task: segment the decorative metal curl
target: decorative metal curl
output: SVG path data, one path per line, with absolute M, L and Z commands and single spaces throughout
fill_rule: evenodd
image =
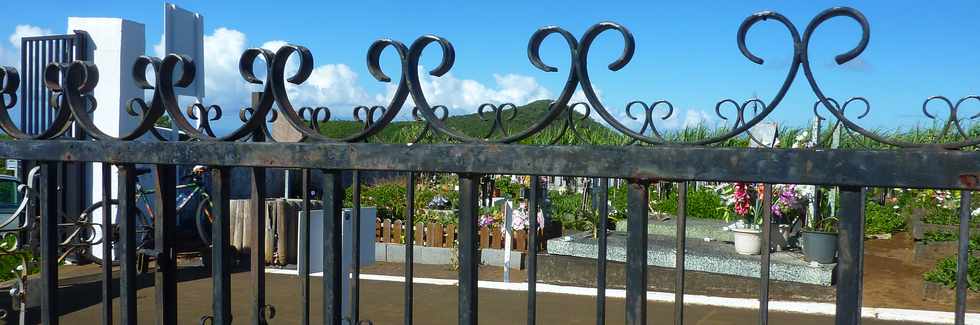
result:
M 665 100 L 658 100 L 649 105 L 641 101 L 635 101 L 629 102 L 626 106 L 626 113 L 628 117 L 634 120 L 639 119 L 632 114 L 632 107 L 638 105 L 643 108 L 645 114 L 644 116 L 644 120 L 640 129 L 639 134 L 646 134 L 648 127 L 653 136 L 663 141 L 667 141 L 662 136 L 655 126 L 653 116 L 653 112 L 659 105 L 665 105 L 668 111 L 659 119 L 664 120 L 668 119 L 673 115 L 674 109 L 673 104 Z M 633 144 L 639 140 L 635 138 L 630 140 L 629 144 Z
M 418 108 L 413 106 L 412 115 L 414 120 L 418 122 L 425 121 L 423 128 L 411 143 L 413 144 L 422 142 L 423 139 L 431 135 L 431 128 L 430 124 L 418 115 Z M 448 117 L 448 108 L 443 105 L 438 105 L 431 107 L 436 111 L 441 112 L 441 115 L 436 115 L 440 120 L 445 121 Z
M 504 136 L 508 135 L 507 131 L 504 125 L 504 121 L 511 121 L 515 119 L 518 113 L 518 107 L 511 103 L 504 103 L 500 105 L 496 105 L 491 103 L 486 103 L 478 106 L 478 115 L 482 121 L 487 121 L 486 110 L 493 112 L 493 119 L 491 127 L 483 138 L 485 139 L 489 139 L 498 131 Z M 509 108 L 511 110 L 511 114 L 506 118 L 503 117 L 503 111 Z
M 327 107 L 321 106 L 316 108 L 306 107 L 302 107 L 299 111 L 299 115 L 303 118 L 309 120 L 309 127 L 314 130 L 318 132 L 320 131 L 320 123 L 324 123 L 329 121 L 331 117 L 330 109 Z
M 18 128 L 16 123 L 12 119 L 8 110 L 16 105 L 18 99 L 16 94 L 19 88 L 20 82 L 20 76 L 16 69 L 12 67 L 0 66 L 0 128 L 8 135 L 15 139 L 35 140 L 46 139 L 52 139 L 60 136 L 66 132 L 70 127 L 71 123 L 71 112 L 65 105 L 61 105 L 54 107 L 55 111 L 54 117 L 48 128 L 36 134 L 30 134 Z
M 635 46 L 633 37 L 629 30 L 616 23 L 607 22 L 595 25 L 585 32 L 582 38 L 575 64 L 583 92 L 593 108 L 610 126 L 630 138 L 633 143 L 637 141 L 652 144 L 673 144 L 704 145 L 722 142 L 744 132 L 761 121 L 772 112 L 784 97 L 790 87 L 799 67 L 800 60 L 798 56 L 799 48 L 794 45 L 794 59 L 782 85 L 776 94 L 763 110 L 747 121 L 742 116 L 744 109 L 739 104 L 739 117 L 732 129 L 725 133 L 714 137 L 687 142 L 669 142 L 657 133 L 652 136 L 642 135 L 643 127 L 640 133 L 632 130 L 616 119 L 600 101 L 592 85 L 588 72 L 588 54 L 594 40 L 603 32 L 609 30 L 617 31 L 622 35 L 624 42 L 624 48 L 621 57 L 609 65 L 610 70 L 615 71 L 624 67 L 631 59 Z M 750 52 L 745 43 L 745 36 L 753 25 L 760 21 L 772 19 L 783 24 L 790 33 L 794 44 L 799 44 L 800 36 L 793 24 L 785 17 L 775 12 L 765 11 L 754 14 L 741 23 L 737 36 L 740 51 L 751 61 L 760 65 L 764 61 Z M 724 100 L 716 106 L 716 112 L 724 118 L 720 113 L 720 106 L 728 101 Z
M 254 132 L 261 132 L 265 135 L 265 139 L 260 141 L 268 141 L 273 138 L 266 122 L 271 123 L 275 122 L 278 118 L 278 114 L 276 110 L 272 110 L 267 113 L 268 119 L 267 121 L 263 121 L 253 133 L 245 138 L 254 141 L 256 140 Z M 239 110 L 239 120 L 245 123 L 248 123 L 255 119 L 256 110 L 251 107 L 245 107 Z
M 141 98 L 135 98 L 130 100 L 126 108 L 126 112 L 130 115 L 143 119 L 149 110 L 150 109 Z M 158 131 L 155 126 L 151 128 L 150 127 L 149 132 L 156 140 L 161 141 L 167 141 L 171 140 L 164 136 Z
M 583 102 L 577 102 L 570 105 L 566 111 L 565 117 L 557 135 L 547 142 L 551 145 L 557 144 L 566 134 L 571 133 L 573 138 L 581 143 L 587 144 L 589 142 L 583 135 L 577 124 L 582 121 L 589 119 L 589 115 L 591 114 L 591 109 L 587 103 Z M 577 118 L 575 115 L 575 108 L 581 106 L 585 110 Z
M 187 114 L 190 119 L 199 121 L 197 129 L 201 132 L 206 134 L 210 137 L 216 137 L 215 133 L 214 133 L 210 122 L 220 120 L 222 116 L 222 109 L 217 105 L 212 105 L 206 106 L 200 103 L 194 103 L 187 107 Z M 212 116 L 211 112 L 215 114 Z
M 271 90 L 274 95 L 280 111 L 292 127 L 301 134 L 303 141 L 354 142 L 360 142 L 377 133 L 390 123 L 400 110 L 408 96 L 408 87 L 405 81 L 403 67 L 402 77 L 390 102 L 383 110 L 382 116 L 376 120 L 372 118 L 360 132 L 338 139 L 330 138 L 320 134 L 318 127 L 315 129 L 304 121 L 303 117 L 294 107 L 289 98 L 285 88 L 285 83 L 300 84 L 306 81 L 312 72 L 313 66 L 313 58 L 311 52 L 303 46 L 289 44 L 280 48 L 275 54 L 269 75 L 271 86 Z M 408 50 L 402 43 L 387 39 L 382 39 L 373 43 L 369 49 L 367 57 L 367 62 L 370 73 L 378 80 L 384 82 L 390 82 L 390 78 L 380 69 L 380 56 L 384 49 L 388 47 L 394 48 L 404 63 Z M 285 75 L 285 67 L 287 59 L 294 54 L 298 54 L 300 65 L 296 73 L 287 79 Z
M 841 121 L 834 118 L 834 122 L 830 128 L 831 132 L 822 139 L 817 139 L 818 144 L 823 143 L 825 147 L 830 147 L 833 142 L 834 133 L 838 131 L 844 136 L 853 140 L 858 140 L 859 135 L 855 135 L 854 132 L 842 125 Z M 857 116 L 857 119 L 861 119 L 869 114 L 871 107 L 870 102 L 864 98 L 860 97 L 855 97 L 844 101 L 843 105 L 839 104 L 838 101 L 832 98 L 828 98 L 828 101 L 838 110 L 845 114 L 848 107 L 853 103 L 857 102 L 863 104 L 864 108 L 863 112 Z M 819 108 L 823 107 L 821 101 L 817 100 L 813 105 L 813 110 L 815 117 L 819 120 L 823 121 L 828 119 L 819 113 Z M 853 141 L 860 146 L 867 148 L 861 141 Z
M 363 124 L 365 129 L 370 128 L 375 122 L 375 117 L 376 113 L 380 110 L 383 116 L 385 114 L 387 109 L 384 106 L 376 105 L 371 107 L 365 106 L 359 106 L 355 107 L 353 113 L 353 117 L 355 121 Z

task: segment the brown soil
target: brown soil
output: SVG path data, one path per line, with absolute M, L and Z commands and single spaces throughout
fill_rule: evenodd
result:
M 912 263 L 912 248 L 914 244 L 912 237 L 907 233 L 897 233 L 891 239 L 875 240 L 869 240 L 865 242 L 864 278 L 864 286 L 863 305 L 870 307 L 879 307 L 949 311 L 954 310 L 954 306 L 950 304 L 942 304 L 924 300 L 923 295 L 924 282 L 922 274 L 934 266 Z M 980 312 L 980 304 L 973 303 L 966 306 L 970 312 Z

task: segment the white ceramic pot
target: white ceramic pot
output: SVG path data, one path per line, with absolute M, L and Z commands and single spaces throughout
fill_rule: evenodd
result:
M 738 254 L 747 255 L 757 255 L 761 253 L 762 244 L 761 235 L 761 231 L 757 229 L 732 229 L 733 233 L 735 249 Z

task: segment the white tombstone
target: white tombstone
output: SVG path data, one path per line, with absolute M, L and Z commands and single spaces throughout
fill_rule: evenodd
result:
M 87 43 L 88 57 L 99 68 L 99 83 L 92 93 L 98 104 L 98 108 L 93 113 L 93 120 L 96 126 L 107 134 L 115 136 L 134 129 L 139 121 L 138 117 L 131 116 L 125 111 L 130 99 L 143 96 L 143 90 L 139 88 L 133 80 L 131 70 L 137 58 L 145 54 L 145 30 L 143 24 L 119 18 L 94 18 L 68 17 L 68 31 L 82 30 L 88 33 Z M 86 179 L 87 183 L 86 187 L 91 189 L 87 195 L 87 201 L 93 204 L 102 200 L 102 163 L 93 163 Z M 113 166 L 111 178 L 112 190 L 111 196 L 115 199 L 118 189 L 117 171 Z M 94 245 L 91 250 L 95 256 L 101 258 L 102 249 L 100 245 Z M 97 211 L 93 216 L 93 222 L 102 223 L 101 211 Z M 101 231 L 97 229 L 95 236 L 100 239 Z
M 299 229 L 303 229 L 306 222 L 310 223 L 309 241 L 310 245 L 309 256 L 310 264 L 308 269 L 311 274 L 323 272 L 323 210 L 311 210 L 310 214 L 311 218 L 307 218 L 303 212 L 299 212 Z M 362 208 L 360 218 L 360 263 L 361 267 L 375 264 L 375 223 L 378 215 L 375 207 Z M 353 250 L 353 239 L 349 234 L 353 233 L 352 209 L 346 208 L 342 211 L 343 223 L 341 237 L 342 245 L 342 254 L 341 269 L 346 278 L 350 278 L 352 267 L 351 258 Z M 349 314 L 350 281 L 342 281 L 342 310 L 345 316 Z M 301 251 L 298 239 L 297 241 L 297 252 Z M 303 263 L 300 259 L 297 263 Z
M 195 66 L 195 80 L 187 87 L 176 87 L 174 92 L 178 95 L 200 98 L 205 96 L 204 78 L 203 31 L 203 18 L 201 14 L 189 11 L 170 3 L 166 3 L 164 13 L 164 48 L 165 54 L 178 53 L 191 58 Z
M 750 142 L 748 147 L 757 148 L 770 148 L 778 146 L 778 124 L 771 122 L 762 122 L 755 125 L 748 130 Z
M 503 282 L 509 283 L 509 279 L 512 257 L 512 244 L 513 228 L 512 224 L 513 218 L 513 211 L 514 209 L 512 201 L 508 200 L 504 204 L 504 231 L 504 245 L 503 278 Z

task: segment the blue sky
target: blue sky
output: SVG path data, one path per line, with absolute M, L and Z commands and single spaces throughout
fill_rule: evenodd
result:
M 448 38 L 455 46 L 457 59 L 449 77 L 426 80 L 436 102 L 454 105 L 454 114 L 474 112 L 476 101 L 524 101 L 557 95 L 566 76 L 568 52 L 559 39 L 548 39 L 542 57 L 561 71 L 549 74 L 531 67 L 526 54 L 527 39 L 540 26 L 558 25 L 578 36 L 592 24 L 606 20 L 620 23 L 631 29 L 638 43 L 633 61 L 621 71 L 611 72 L 603 68 L 621 51 L 622 39 L 613 33 L 601 36 L 592 49 L 590 71 L 606 106 L 621 112 L 626 101 L 667 99 L 675 104 L 677 118 L 663 123 L 674 127 L 695 121 L 718 122 L 713 106 L 722 98 L 745 100 L 755 95 L 767 101 L 776 93 L 787 70 L 792 51 L 788 33 L 776 22 L 759 23 L 749 34 L 748 46 L 768 62 L 758 67 L 739 54 L 735 37 L 741 20 L 759 10 L 775 10 L 790 18 L 801 32 L 813 16 L 828 7 L 843 5 L 859 8 L 871 22 L 871 41 L 867 50 L 854 62 L 838 67 L 832 57 L 855 46 L 861 32 L 855 22 L 837 18 L 821 27 L 810 46 L 814 71 L 825 92 L 836 98 L 865 97 L 874 105 L 865 126 L 890 128 L 930 122 L 920 113 L 923 101 L 934 94 L 957 98 L 980 93 L 979 5 L 976 1 L 886 2 L 827 1 L 593 2 L 496 1 L 492 2 L 381 2 L 364 0 L 360 1 L 243 2 L 233 1 L 173 1 L 179 6 L 205 15 L 206 49 L 222 55 L 206 55 L 208 102 L 234 107 L 247 101 L 247 88 L 234 71 L 217 68 L 223 62 L 237 62 L 240 48 L 277 45 L 284 41 L 308 46 L 315 56 L 317 71 L 307 85 L 293 89 L 300 105 L 330 105 L 338 116 L 349 116 L 350 105 L 383 103 L 391 88 L 369 76 L 364 59 L 367 48 L 376 38 L 389 37 L 409 43 L 419 35 L 432 33 Z M 18 49 L 7 39 L 19 31 L 65 32 L 67 16 L 121 17 L 146 24 L 147 52 L 152 55 L 163 31 L 163 1 L 103 1 L 81 4 L 77 1 L 3 1 L 0 8 L 7 18 L 0 21 L 0 62 L 12 63 Z M 769 120 L 800 126 L 810 119 L 814 97 L 801 72 L 786 99 Z M 440 54 L 433 50 L 422 57 L 424 66 L 436 66 Z M 383 66 L 393 73 L 399 68 L 393 54 L 387 53 Z M 963 114 L 980 112 L 980 104 L 968 104 Z M 946 109 L 936 105 L 932 111 L 945 115 Z

